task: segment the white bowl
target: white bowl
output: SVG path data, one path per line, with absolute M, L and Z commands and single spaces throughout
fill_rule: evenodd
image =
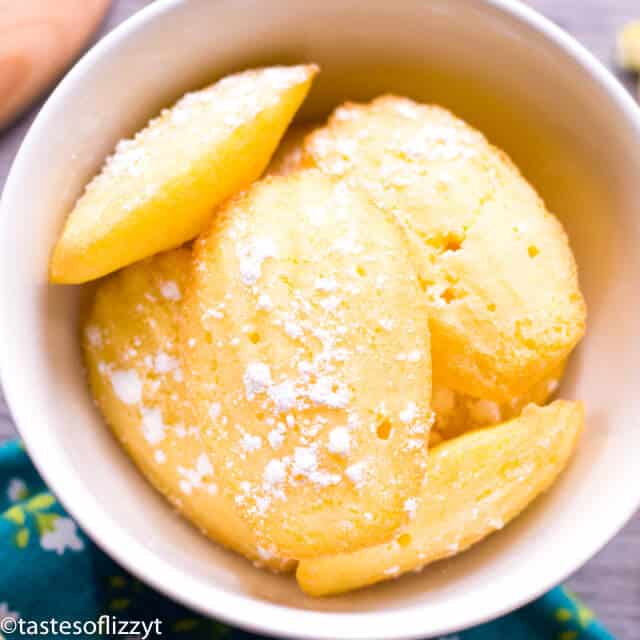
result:
M 638 283 L 640 272 L 640 116 L 630 98 L 600 65 L 567 35 L 516 1 L 491 0 L 159 0 L 120 27 L 91 50 L 60 84 L 37 118 L 15 162 L 3 195 L 0 240 L 0 337 L 3 380 L 8 402 L 33 460 L 49 485 L 85 530 L 111 556 L 144 581 L 198 611 L 256 631 L 287 637 L 326 639 L 395 639 L 433 636 L 483 622 L 530 601 L 577 569 L 616 533 L 640 503 L 639 465 L 640 359 Z M 83 377 L 76 328 L 78 289 L 46 285 L 47 260 L 68 208 L 117 141 L 178 95 L 232 70 L 275 61 L 315 61 L 323 70 L 301 117 L 317 117 L 347 98 L 364 99 L 388 91 L 448 105 L 507 150 L 566 224 L 580 266 L 581 280 L 590 308 L 589 333 L 573 360 L 560 395 L 587 401 L 589 422 L 576 459 L 552 491 L 509 527 L 460 557 L 428 567 L 423 573 L 340 598 L 314 600 L 302 595 L 291 578 L 275 577 L 214 545 L 176 516 L 135 470 L 95 411 Z

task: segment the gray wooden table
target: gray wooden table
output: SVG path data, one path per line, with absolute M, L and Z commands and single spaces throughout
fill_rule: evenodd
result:
M 616 538 L 599 554 L 569 580 L 569 585 L 594 609 L 618 640 L 640 640 L 640 514 L 638 514 Z M 576 37 L 610 67 L 614 69 L 613 58 L 615 35 L 618 28 L 628 20 L 640 17 L 640 0 L 529 0 L 529 4 L 549 17 Z M 10 129 L 0 134 L 0 186 L 4 183 L 11 161 L 37 109 L 37 105 L 32 111 L 24 116 Z M 138 9 L 147 4 L 150 0 L 114 0 L 114 4 L 103 25 L 101 36 Z M 0 441 L 15 434 L 11 419 L 0 396 Z M 616 72 L 621 81 L 631 89 L 634 83 L 632 77 Z

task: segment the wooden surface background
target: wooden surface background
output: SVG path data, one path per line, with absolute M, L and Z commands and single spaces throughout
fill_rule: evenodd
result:
M 639 513 L 606 548 L 573 576 L 568 583 L 596 612 L 618 640 L 640 640 L 640 517 Z M 529 4 L 549 17 L 583 43 L 609 67 L 613 69 L 615 33 L 626 21 L 640 17 L 640 0 L 529 0 Z M 38 104 L 9 129 L 0 133 L 0 186 L 4 183 L 10 164 L 38 106 Z M 113 6 L 107 16 L 97 37 L 107 32 L 135 11 L 147 4 L 150 0 L 114 0 Z M 10 417 L 0 397 L 0 440 L 11 436 L 15 433 Z M 615 70 L 618 77 L 630 90 L 635 86 L 632 78 Z

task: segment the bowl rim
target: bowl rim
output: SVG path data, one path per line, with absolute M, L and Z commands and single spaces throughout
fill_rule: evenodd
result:
M 10 371 L 19 354 L 14 349 L 5 312 L 0 317 L 0 373 L 6 401 L 30 457 L 44 481 L 89 538 L 103 551 L 132 574 L 168 597 L 206 616 L 214 616 L 227 623 L 253 632 L 282 637 L 315 640 L 412 640 L 457 632 L 500 617 L 534 600 L 561 582 L 598 552 L 629 520 L 640 506 L 640 493 L 618 520 L 610 523 L 606 535 L 594 546 L 577 557 L 550 567 L 545 578 L 482 611 L 472 613 L 462 622 L 454 621 L 434 627 L 418 610 L 350 613 L 311 611 L 258 600 L 254 596 L 230 593 L 211 584 L 204 593 L 198 581 L 176 569 L 117 527 L 99 507 L 91 494 L 70 477 L 47 469 L 46 451 L 30 433 L 29 426 L 38 417 L 21 395 L 17 376 L 11 376 Z M 30 149 L 46 129 L 49 111 L 54 103 L 64 99 L 67 91 L 86 70 L 149 22 L 177 7 L 184 0 L 157 0 L 126 19 L 87 51 L 58 84 L 34 120 L 12 164 L 0 200 L 0 237 L 6 237 L 10 203 L 20 195 L 19 175 L 28 164 Z M 492 8 L 532 29 L 584 69 L 616 105 L 640 138 L 640 110 L 626 90 L 600 61 L 573 37 L 535 10 L 515 0 L 473 0 L 478 4 Z M 2 269 L 0 273 L 0 299 L 3 309 L 11 309 L 9 280 Z M 209 597 L 211 589 L 217 591 L 215 601 Z M 362 625 L 366 619 L 374 624 Z

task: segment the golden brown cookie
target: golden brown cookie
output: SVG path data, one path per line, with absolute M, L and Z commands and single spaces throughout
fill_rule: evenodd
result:
M 318 68 L 312 65 L 289 67 L 273 67 L 243 72 L 226 77 L 206 89 L 185 95 L 173 108 L 164 111 L 131 139 L 121 141 L 98 175 L 91 181 L 71 212 L 53 254 L 50 267 L 50 280 L 59 283 L 78 283 L 97 278 L 136 261 L 190 240 L 205 228 L 215 207 L 232 195 L 248 186 L 262 174 L 287 127 L 306 95 Z
M 428 480 L 422 495 L 414 504 L 413 518 L 408 526 L 389 543 L 351 554 L 342 554 L 300 561 L 297 572 L 298 582 L 304 591 L 315 596 L 337 594 L 396 577 L 407 572 L 417 570 L 436 560 L 457 554 L 507 524 L 553 483 L 567 464 L 575 448 L 584 423 L 584 410 L 581 403 L 557 401 L 546 407 L 528 406 L 520 417 L 501 425 L 469 433 L 438 446 L 430 454 L 427 474 Z
M 292 569 L 293 563 L 276 557 L 258 544 L 251 530 L 236 514 L 219 488 L 220 476 L 224 469 L 213 465 L 184 387 L 184 370 L 177 340 L 178 325 L 183 298 L 191 266 L 191 250 L 180 248 L 156 256 L 131 266 L 101 281 L 83 319 L 82 341 L 91 389 L 97 404 L 112 430 L 133 460 L 154 486 L 168 498 L 184 515 L 207 535 L 253 560 L 274 570 Z
M 327 126 L 304 139 L 307 157 L 326 173 L 365 190 L 373 202 L 394 215 L 406 233 L 429 305 L 434 376 L 446 387 L 463 394 L 502 403 L 523 394 L 553 371 L 567 356 L 584 333 L 585 307 L 578 285 L 575 262 L 562 227 L 504 153 L 490 145 L 484 136 L 442 108 L 420 105 L 408 99 L 386 96 L 364 105 L 348 104 L 335 110 Z
M 431 369 L 426 307 L 402 233 L 391 217 L 371 205 L 364 196 L 314 170 L 261 181 L 218 213 L 208 233 L 197 243 L 194 275 L 185 304 L 184 341 L 187 383 L 214 467 L 225 470 L 221 489 L 234 500 L 239 514 L 254 529 L 263 546 L 285 556 L 299 558 L 364 547 L 388 539 L 407 518 L 406 501 L 418 493 L 423 479 L 430 423 Z

